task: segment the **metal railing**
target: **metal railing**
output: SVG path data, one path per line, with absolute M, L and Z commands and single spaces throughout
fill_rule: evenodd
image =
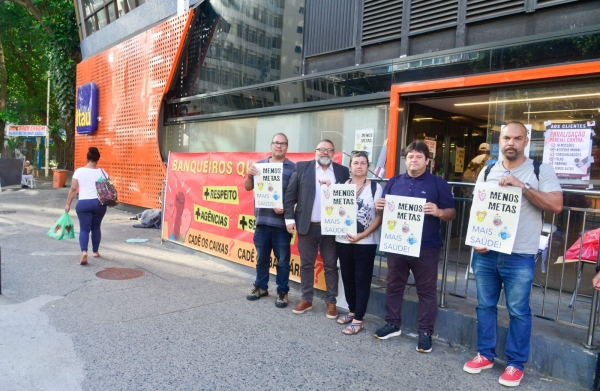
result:
M 547 249 L 536 254 L 536 277 L 532 287 L 531 306 L 534 316 L 570 326 L 587 329 L 587 337 L 583 345 L 588 348 L 593 348 L 594 332 L 596 323 L 599 292 L 593 289 L 581 291 L 581 283 L 584 265 L 600 265 L 600 255 L 594 261 L 582 259 L 584 233 L 591 229 L 600 228 L 600 209 L 584 207 L 565 206 L 560 214 L 545 213 L 543 234 L 549 237 Z M 469 213 L 472 199 L 468 194 L 475 184 L 449 182 L 454 194 L 459 193 L 463 196 L 455 196 L 457 218 L 453 221 L 446 223 L 439 306 L 443 308 L 446 304 L 446 294 L 469 300 L 476 300 L 476 288 L 474 283 L 469 282 L 474 279 L 471 268 L 472 256 L 472 249 L 464 244 L 464 236 L 468 227 Z M 567 250 L 579 240 L 579 258 L 571 261 L 574 266 L 573 274 L 568 272 L 566 258 Z M 578 196 L 583 200 L 588 196 L 599 196 L 599 192 L 580 190 L 564 190 L 562 194 Z M 556 268 L 556 260 L 563 256 L 559 274 Z M 564 295 L 570 295 L 570 300 L 565 307 Z M 537 264 L 544 279 L 540 281 Z M 588 281 L 584 281 L 584 287 L 589 287 Z M 499 304 L 504 305 L 503 298 Z M 572 290 L 567 289 L 572 286 Z

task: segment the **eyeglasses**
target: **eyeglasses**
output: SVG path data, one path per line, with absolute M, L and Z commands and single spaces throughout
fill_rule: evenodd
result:
M 270 144 L 274 145 L 278 147 L 282 146 L 286 146 L 289 144 L 286 142 L 273 142 Z
M 333 153 L 335 150 L 332 148 L 318 148 L 315 150 L 322 153 L 326 152 L 329 153 Z

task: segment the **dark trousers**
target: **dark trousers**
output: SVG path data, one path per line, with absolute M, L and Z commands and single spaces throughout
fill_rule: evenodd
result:
M 387 259 L 388 271 L 386 297 L 386 322 L 401 327 L 402 323 L 401 313 L 404 293 L 410 272 L 412 271 L 415 281 L 419 304 L 418 331 L 432 334 L 437 316 L 437 283 L 439 258 L 441 247 L 421 249 L 419 258 L 389 253 Z
M 311 225 L 306 235 L 298 235 L 298 248 L 301 260 L 301 268 L 300 272 L 301 280 L 302 299 L 312 303 L 314 295 L 313 289 L 315 280 L 315 264 L 317 255 L 319 252 L 323 261 L 326 288 L 327 292 L 324 301 L 327 303 L 336 304 L 336 299 L 338 292 L 338 283 L 339 279 L 337 263 L 337 254 L 335 236 L 327 235 L 321 235 L 321 225 Z
M 355 314 L 355 319 L 362 321 L 366 311 L 370 293 L 371 282 L 373 273 L 374 261 L 377 245 L 375 244 L 349 244 L 336 242 L 340 264 L 340 268 L 346 299 L 350 312 Z
M 99 199 L 90 199 L 88 200 L 78 200 L 76 207 L 76 211 L 80 225 L 80 230 L 79 239 L 81 251 L 88 251 L 88 245 L 90 233 L 91 233 L 93 252 L 98 252 L 99 246 L 101 239 L 101 223 L 107 209 L 107 207 L 100 204 Z
M 269 272 L 271 261 L 271 251 L 277 259 L 276 269 L 277 273 L 276 277 L 277 293 L 288 293 L 289 289 L 288 285 L 290 269 L 290 248 L 291 234 L 288 233 L 285 227 L 281 228 L 264 225 L 257 225 L 255 229 L 254 242 L 258 256 L 256 267 L 257 276 L 255 282 L 261 289 L 268 290 Z

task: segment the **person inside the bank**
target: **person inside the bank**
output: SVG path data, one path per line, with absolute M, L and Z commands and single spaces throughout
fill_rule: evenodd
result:
M 375 201 L 381 197 L 382 189 L 380 185 L 367 179 L 369 165 L 368 154 L 364 151 L 355 151 L 351 153 L 349 166 L 352 177 L 346 183 L 356 185 L 357 189 L 356 197 L 357 211 L 357 235 L 336 235 L 336 242 L 345 296 L 349 311 L 346 315 L 340 316 L 337 321 L 340 325 L 351 323 L 341 331 L 346 335 L 353 335 L 364 329 L 363 320 L 366 311 L 370 293 L 376 249 L 379 243 L 379 228 L 383 216 L 376 214 Z
M 402 318 L 401 313 L 405 288 L 411 271 L 414 276 L 418 298 L 419 313 L 418 318 L 418 326 L 419 340 L 416 348 L 418 352 L 427 353 L 432 352 L 432 336 L 438 312 L 437 295 L 438 264 L 442 245 L 441 228 L 441 221 L 452 221 L 456 215 L 453 195 L 447 182 L 442 178 L 431 174 L 427 169 L 429 162 L 429 149 L 423 141 L 415 141 L 408 145 L 405 151 L 407 170 L 404 174 L 391 177 L 383 190 L 382 197 L 376 201 L 377 214 L 382 215 L 386 203 L 385 198 L 386 194 L 427 199 L 423 207 L 424 219 L 419 258 L 393 253 L 387 253 L 388 276 L 387 276 L 385 325 L 376 331 L 374 337 L 382 340 L 401 335 Z
M 22 177 L 22 188 L 28 188 L 28 179 L 34 179 L 33 172 L 35 167 L 31 166 L 30 161 L 26 160 L 24 163 L 24 165 Z
M 528 145 L 527 130 L 522 123 L 514 121 L 508 123 L 501 132 L 499 143 L 504 159 L 480 172 L 477 182 L 495 183 L 501 186 L 512 186 L 522 189 L 521 208 L 512 252 L 508 255 L 494 251 L 484 247 L 473 247 L 474 252 L 472 264 L 476 282 L 478 305 L 476 310 L 478 323 L 478 354 L 464 365 L 464 371 L 475 374 L 492 367 L 496 356 L 497 332 L 497 305 L 503 286 L 510 320 L 508 335 L 505 351 L 507 362 L 505 370 L 499 379 L 500 384 L 511 387 L 518 386 L 523 378 L 524 364 L 528 361 L 532 323 L 532 315 L 530 307 L 530 293 L 535 271 L 535 261 L 534 257 L 537 252 L 543 223 L 543 211 L 557 214 L 561 212 L 563 203 L 562 191 L 557 177 L 552 167 L 546 164 L 540 164 L 537 174 L 533 160 L 524 155 L 524 149 Z
M 279 308 L 285 308 L 288 304 L 290 261 L 290 249 L 291 235 L 287 230 L 284 217 L 284 210 L 278 207 L 271 209 L 255 208 L 256 225 L 254 235 L 254 243 L 257 251 L 256 278 L 251 292 L 245 297 L 249 300 L 254 301 L 268 295 L 268 287 L 271 253 L 273 252 L 277 260 L 276 269 L 277 298 L 275 304 Z M 288 149 L 288 137 L 282 133 L 278 133 L 273 136 L 270 146 L 272 155 L 256 163 L 283 163 L 282 188 L 284 196 L 296 164 L 285 157 Z M 244 182 L 245 190 L 250 191 L 254 189 L 254 176 L 259 174 L 257 167 L 252 165 Z
M 322 184 L 329 184 L 345 183 L 350 177 L 348 168 L 333 162 L 335 148 L 332 141 L 323 138 L 317 145 L 314 160 L 298 162 L 290 180 L 284 199 L 285 220 L 287 229 L 290 234 L 297 232 L 298 236 L 298 247 L 301 263 L 300 271 L 302 299 L 291 311 L 295 314 L 302 314 L 311 309 L 314 295 L 315 271 L 315 264 L 318 253 L 322 256 L 324 270 L 326 289 L 325 301 L 327 305 L 326 318 L 335 320 L 338 316 L 336 296 L 338 295 L 338 283 L 339 279 L 337 263 L 338 256 L 336 246 L 335 235 L 321 235 L 321 208 L 320 197 L 316 197 Z

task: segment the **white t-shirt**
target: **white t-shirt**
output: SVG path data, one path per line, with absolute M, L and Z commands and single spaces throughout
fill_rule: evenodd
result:
M 512 251 L 513 254 L 536 254 L 538 249 L 540 236 L 542 229 L 542 211 L 530 201 L 527 197 L 523 196 L 521 204 L 521 210 L 515 239 Z M 527 158 L 528 159 L 509 173 L 524 183 L 529 183 L 531 187 L 543 193 L 556 192 L 562 192 L 558 179 L 552 167 L 547 164 L 540 164 L 539 182 L 534 172 L 533 159 Z M 487 182 L 497 184 L 507 171 L 502 164 L 502 162 L 496 162 L 492 168 L 487 178 Z M 485 175 L 485 168 L 479 174 L 477 182 L 483 182 Z
M 377 183 L 374 197 L 373 197 L 370 184 L 367 184 L 362 191 L 357 200 L 357 233 L 363 232 L 369 227 L 376 217 L 375 205 L 375 200 L 381 198 L 383 188 Z M 380 233 L 379 228 L 372 232 L 366 237 L 353 244 L 379 244 L 380 238 Z M 347 239 L 346 235 L 336 235 L 336 242 L 345 243 L 350 243 Z
M 73 175 L 73 178 L 78 180 L 79 184 L 79 200 L 97 199 L 98 197 L 95 183 L 98 179 L 103 178 L 105 174 L 107 179 L 109 176 L 104 170 L 100 169 L 94 169 L 86 167 L 81 167 L 76 170 Z

